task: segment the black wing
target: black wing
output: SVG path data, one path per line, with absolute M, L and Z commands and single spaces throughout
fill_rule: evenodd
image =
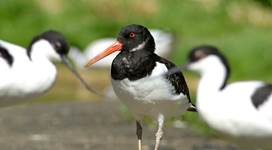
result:
M 189 90 L 187 84 L 183 75 L 182 72 L 175 72 L 177 73 L 170 74 L 166 74 L 166 77 L 171 83 L 175 88 L 176 95 L 177 94 L 178 94 L 182 93 L 186 95 L 190 103 L 191 103 L 191 100 Z M 171 69 L 176 67 L 176 65 L 169 61 L 163 58 L 156 55 L 155 56 L 155 60 L 158 62 L 165 64 L 165 66 L 168 68 L 166 69 Z
M 259 109 L 258 108 L 268 100 L 272 92 L 272 84 L 265 84 L 263 85 L 255 90 L 255 91 L 251 97 L 252 102 L 255 107 L 255 108 Z
M 1 57 L 5 60 L 6 60 L 7 63 L 11 66 L 12 66 L 14 60 L 12 56 L 7 49 L 3 47 L 0 45 L 0 57 Z

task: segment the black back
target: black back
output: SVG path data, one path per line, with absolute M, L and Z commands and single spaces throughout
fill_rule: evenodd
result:
M 5 48 L 0 45 L 0 57 L 2 57 L 5 61 L 6 59 L 6 62 L 10 65 L 8 66 L 12 66 L 13 62 L 14 62 L 14 58 L 13 57 L 6 48 Z
M 69 46 L 67 42 L 66 41 L 65 37 L 60 33 L 56 31 L 50 30 L 49 30 L 33 38 L 27 49 L 27 54 L 29 57 L 30 59 L 31 53 L 32 45 L 36 42 L 42 39 L 49 41 L 50 43 L 54 48 L 59 55 L 67 55 L 69 51 Z
M 202 45 L 197 47 L 196 47 L 191 50 L 188 56 L 189 62 L 195 62 L 210 55 L 216 55 L 221 61 L 224 65 L 226 69 L 226 74 L 224 82 L 220 88 L 222 90 L 226 86 L 228 78 L 229 78 L 230 74 L 230 69 L 229 64 L 227 60 L 224 56 L 216 47 L 208 45 Z
M 266 100 L 268 100 L 269 97 L 272 93 L 272 84 L 266 84 L 262 86 L 257 89 L 251 97 L 252 102 L 255 107 L 255 108 L 259 108 L 259 106 L 263 104 Z

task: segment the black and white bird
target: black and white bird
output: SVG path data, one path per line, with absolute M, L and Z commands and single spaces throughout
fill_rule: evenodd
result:
M 267 139 L 269 139 L 270 146 L 272 146 L 271 142 L 272 136 L 272 84 L 265 83 L 261 81 L 242 81 L 226 84 L 230 74 L 230 68 L 227 60 L 219 50 L 215 47 L 207 45 L 203 45 L 192 49 L 188 56 L 188 63 L 181 67 L 200 73 L 201 78 L 200 79 L 197 90 L 197 98 L 196 103 L 197 109 L 204 121 L 206 121 L 209 126 L 221 132 L 226 134 L 235 139 L 253 139 L 252 141 L 258 140 L 263 142 Z M 247 142 L 247 145 L 251 143 L 253 142 Z
M 89 58 L 95 57 L 96 55 L 100 53 L 104 50 L 111 44 L 115 42 L 117 40 L 114 38 L 101 38 L 91 42 L 83 52 L 80 51 L 79 48 L 73 47 L 71 47 L 69 54 L 69 56 L 78 68 L 84 68 L 84 65 L 88 59 Z M 166 58 L 170 56 L 171 52 L 173 52 L 175 43 L 175 37 L 172 33 L 168 32 L 158 29 L 151 29 L 150 32 L 153 37 L 155 41 L 156 47 L 156 54 L 157 54 Z M 96 63 L 92 66 L 101 69 L 109 69 L 113 60 L 117 55 L 117 53 L 115 53 Z
M 191 102 L 187 85 L 185 79 L 180 71 L 170 75 L 165 75 L 158 77 L 152 77 L 165 73 L 170 69 L 175 67 L 175 65 L 169 61 L 155 54 L 155 43 L 153 38 L 148 29 L 144 26 L 132 24 L 122 28 L 118 35 L 116 42 L 104 51 L 89 61 L 90 62 L 84 66 L 87 67 L 116 51 L 120 51 L 118 55 L 113 60 L 111 68 L 111 75 L 113 88 L 116 94 L 120 99 L 129 109 L 133 114 L 136 120 L 137 129 L 138 145 L 139 150 L 141 149 L 142 130 L 141 121 L 144 116 L 149 116 L 158 121 L 158 130 L 156 134 L 156 139 L 155 150 L 157 150 L 159 146 L 160 140 L 163 134 L 163 127 L 165 118 L 176 116 L 181 114 L 190 108 L 194 108 Z
M 69 54 L 69 58 L 73 61 L 77 68 L 82 68 L 83 70 L 85 63 L 89 60 L 87 59 L 92 58 L 103 51 L 110 45 L 116 41 L 116 38 L 112 37 L 107 37 L 109 38 L 104 38 L 98 39 L 92 42 L 82 51 L 78 48 L 74 46 L 71 46 Z M 153 37 L 155 41 L 156 46 L 156 50 L 155 53 L 163 57 L 168 58 L 175 49 L 175 44 L 176 38 L 174 34 L 160 29 L 150 29 L 150 32 Z M 111 66 L 113 59 L 117 56 L 117 52 L 101 60 L 94 64 L 93 65 L 92 67 L 98 69 L 103 69 L 108 70 Z M 114 99 L 118 99 L 114 92 L 112 87 L 111 84 L 106 87 L 105 93 L 106 97 L 111 97 L 110 101 L 111 100 Z
M 62 61 L 84 85 L 84 86 L 90 90 L 92 90 L 87 84 L 79 75 L 69 62 L 67 58 L 69 47 L 63 35 L 55 31 L 47 31 L 33 38 L 27 49 L 17 45 L 4 41 L 0 40 L 0 104 L 7 105 L 13 102 L 18 102 L 17 100 L 25 99 L 37 96 L 45 92 L 50 89 L 55 81 L 57 73 L 57 70 L 55 66 L 51 61 Z

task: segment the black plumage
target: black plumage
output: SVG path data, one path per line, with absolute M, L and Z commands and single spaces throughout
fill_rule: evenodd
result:
M 27 54 L 30 59 L 31 59 L 31 52 L 33 44 L 38 41 L 43 39 L 49 41 L 50 43 L 54 48 L 59 55 L 67 55 L 69 51 L 69 45 L 66 41 L 65 37 L 60 33 L 56 31 L 50 30 L 45 32 L 44 32 L 37 36 L 33 38 L 27 49 Z
M 168 70 L 176 67 L 173 63 L 159 56 L 152 52 L 143 50 L 141 51 L 130 52 L 128 51 L 121 51 L 114 60 L 112 64 L 111 73 L 112 78 L 115 80 L 122 80 L 126 78 L 127 78 L 132 81 L 133 81 L 146 77 L 151 74 L 153 70 L 156 66 L 156 62 L 158 62 L 165 65 Z M 172 74 L 165 74 L 165 78 L 171 83 L 175 90 L 173 94 L 177 94 L 178 95 L 182 93 L 187 96 L 187 97 L 191 103 L 189 91 L 185 79 L 182 73 L 180 72 L 176 72 Z
M 175 88 L 176 95 L 177 94 L 178 94 L 182 93 L 187 96 L 187 97 L 191 104 L 191 100 L 188 86 L 187 85 L 186 81 L 182 73 L 183 72 L 174 72 L 176 73 L 166 74 L 166 77 L 171 83 Z M 176 68 L 176 65 L 169 61 L 163 58 L 156 55 L 157 61 L 164 64 L 166 66 L 168 70 L 175 68 Z
M 253 105 L 257 108 L 259 108 L 264 102 L 265 104 L 266 99 L 267 101 L 269 97 L 272 93 L 272 84 L 266 84 L 260 87 L 255 91 L 251 97 Z
M 5 48 L 0 45 L 0 57 L 1 57 L 10 65 L 8 66 L 12 66 L 13 62 L 14 62 L 14 58 L 13 57 L 6 48 Z

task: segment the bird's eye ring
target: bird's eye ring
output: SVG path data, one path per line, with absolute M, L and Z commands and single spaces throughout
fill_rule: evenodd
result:
M 129 35 L 130 38 L 133 38 L 137 35 L 133 32 L 130 32 Z

